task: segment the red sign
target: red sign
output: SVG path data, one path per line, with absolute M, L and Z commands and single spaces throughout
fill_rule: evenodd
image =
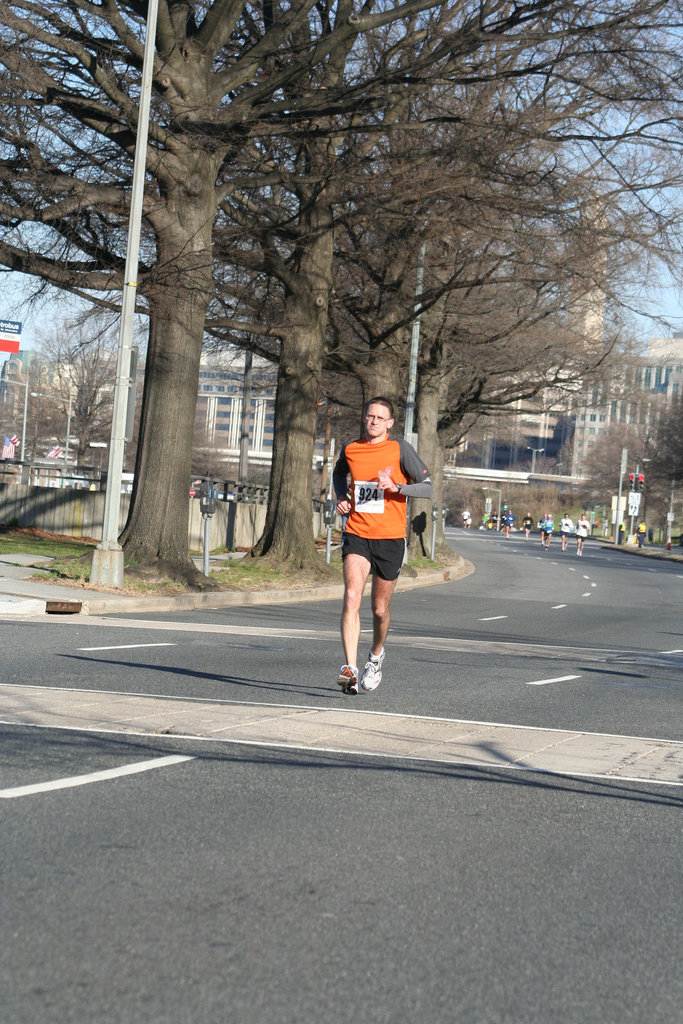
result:
M 21 322 L 5 320 L 0 320 L 0 351 L 4 351 L 12 353 L 18 353 L 20 349 Z

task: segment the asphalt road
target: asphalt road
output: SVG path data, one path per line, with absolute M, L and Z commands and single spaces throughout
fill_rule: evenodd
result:
M 0 757 L 3 789 L 109 771 L 111 779 L 3 800 L 3 938 L 0 970 L 2 1024 L 89 1022 L 229 1024 L 464 1022 L 483 1024 L 678 1024 L 681 1018 L 681 787 L 457 765 L 200 741 L 188 738 L 4 725 Z M 300 707 L 365 708 L 378 712 L 681 740 L 683 568 L 588 546 L 585 555 L 542 551 L 538 542 L 459 530 L 452 535 L 457 550 L 476 565 L 476 572 L 460 582 L 395 595 L 384 681 L 374 695 L 345 698 L 334 683 L 341 659 L 337 601 L 146 616 L 145 621 L 60 619 L 1 623 L 4 683 Z M 152 769 L 122 776 L 120 768 L 143 764 Z

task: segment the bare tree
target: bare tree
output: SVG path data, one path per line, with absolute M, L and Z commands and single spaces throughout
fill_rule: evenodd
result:
M 313 564 L 310 524 L 311 458 L 328 310 L 333 283 L 334 237 L 338 205 L 357 180 L 358 152 L 373 160 L 367 141 L 386 134 L 385 115 L 412 96 L 455 87 L 475 91 L 493 79 L 516 81 L 520 99 L 557 81 L 569 99 L 564 132 L 572 121 L 585 149 L 610 141 L 619 102 L 630 114 L 641 93 L 647 105 L 659 89 L 660 111 L 648 126 L 636 115 L 630 134 L 668 142 L 659 127 L 676 73 L 664 28 L 670 5 L 663 0 L 612 0 L 602 5 L 564 0 L 480 3 L 409 0 L 396 4 L 343 0 L 315 3 L 160 2 L 144 211 L 145 229 L 137 292 L 151 322 L 134 503 L 123 539 L 127 557 L 164 566 L 171 574 L 196 578 L 187 551 L 187 498 L 198 368 L 207 311 L 215 292 L 214 236 L 218 212 L 233 229 L 233 245 L 223 244 L 222 259 L 257 276 L 280 322 L 238 321 L 234 303 L 224 307 L 234 320 L 231 329 L 273 339 L 280 365 L 269 514 L 259 551 L 292 565 Z M 145 8 L 133 0 L 95 5 L 87 0 L 9 0 L 0 10 L 0 61 L 4 68 L 0 176 L 2 183 L 0 262 L 115 307 L 122 285 L 127 198 L 135 136 Z M 451 109 L 433 114 L 434 123 L 453 116 Z M 599 100 L 604 92 L 611 98 L 610 114 Z
M 53 368 L 55 396 L 70 430 L 70 439 L 75 441 L 76 462 L 84 462 L 89 454 L 89 442 L 107 442 L 109 438 L 116 365 L 116 335 L 112 325 L 112 318 L 93 314 L 86 318 L 67 322 L 38 338 L 42 358 Z M 66 444 L 66 436 L 60 438 L 62 446 Z

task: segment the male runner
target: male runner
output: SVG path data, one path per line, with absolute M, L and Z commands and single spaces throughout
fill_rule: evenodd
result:
M 428 469 L 408 442 L 388 435 L 394 421 L 392 402 L 385 398 L 376 396 L 367 404 L 364 416 L 365 435 L 342 449 L 333 474 L 333 485 L 338 501 L 336 509 L 341 516 L 348 516 L 342 540 L 345 593 L 341 622 L 341 634 L 346 662 L 341 668 L 338 681 L 345 694 L 375 690 L 381 681 L 384 656 L 384 642 L 390 625 L 390 602 L 404 558 L 406 529 L 406 496 L 431 497 L 433 490 Z M 359 678 L 357 655 L 360 634 L 360 610 L 364 586 L 371 570 L 373 574 L 372 589 L 373 641 L 368 660 Z M 347 498 L 349 475 L 351 501 Z

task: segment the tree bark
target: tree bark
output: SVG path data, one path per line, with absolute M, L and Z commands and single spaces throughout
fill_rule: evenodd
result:
M 273 442 L 269 504 L 263 533 L 252 552 L 281 567 L 326 570 L 315 549 L 312 525 L 312 467 L 328 305 L 332 282 L 333 236 L 330 211 L 319 203 L 305 216 L 307 230 L 301 233 L 305 240 L 298 255 L 297 268 L 285 301 L 285 322 L 288 326 L 282 340 L 275 411 L 276 431 Z
M 188 530 L 189 494 L 196 400 L 205 316 L 213 291 L 211 268 L 211 229 L 214 215 L 211 192 L 206 189 L 201 201 L 191 205 L 183 194 L 167 202 L 166 211 L 179 210 L 165 230 L 159 231 L 159 268 L 167 268 L 168 278 L 156 282 L 149 290 L 151 316 L 142 413 L 135 470 L 135 484 L 128 520 L 121 537 L 126 563 L 156 566 L 163 574 L 204 586 L 205 578 L 199 574 L 189 556 Z
M 431 346 L 419 369 L 419 399 L 415 421 L 418 438 L 418 454 L 430 469 L 434 488 L 433 497 L 428 499 L 411 498 L 411 527 L 409 539 L 409 553 L 414 557 L 429 557 L 431 553 L 432 523 L 432 509 L 435 502 L 438 506 L 438 516 L 436 524 L 436 551 L 445 544 L 441 511 L 443 479 L 443 449 L 437 433 L 441 392 L 441 364 L 442 348 L 438 339 Z

